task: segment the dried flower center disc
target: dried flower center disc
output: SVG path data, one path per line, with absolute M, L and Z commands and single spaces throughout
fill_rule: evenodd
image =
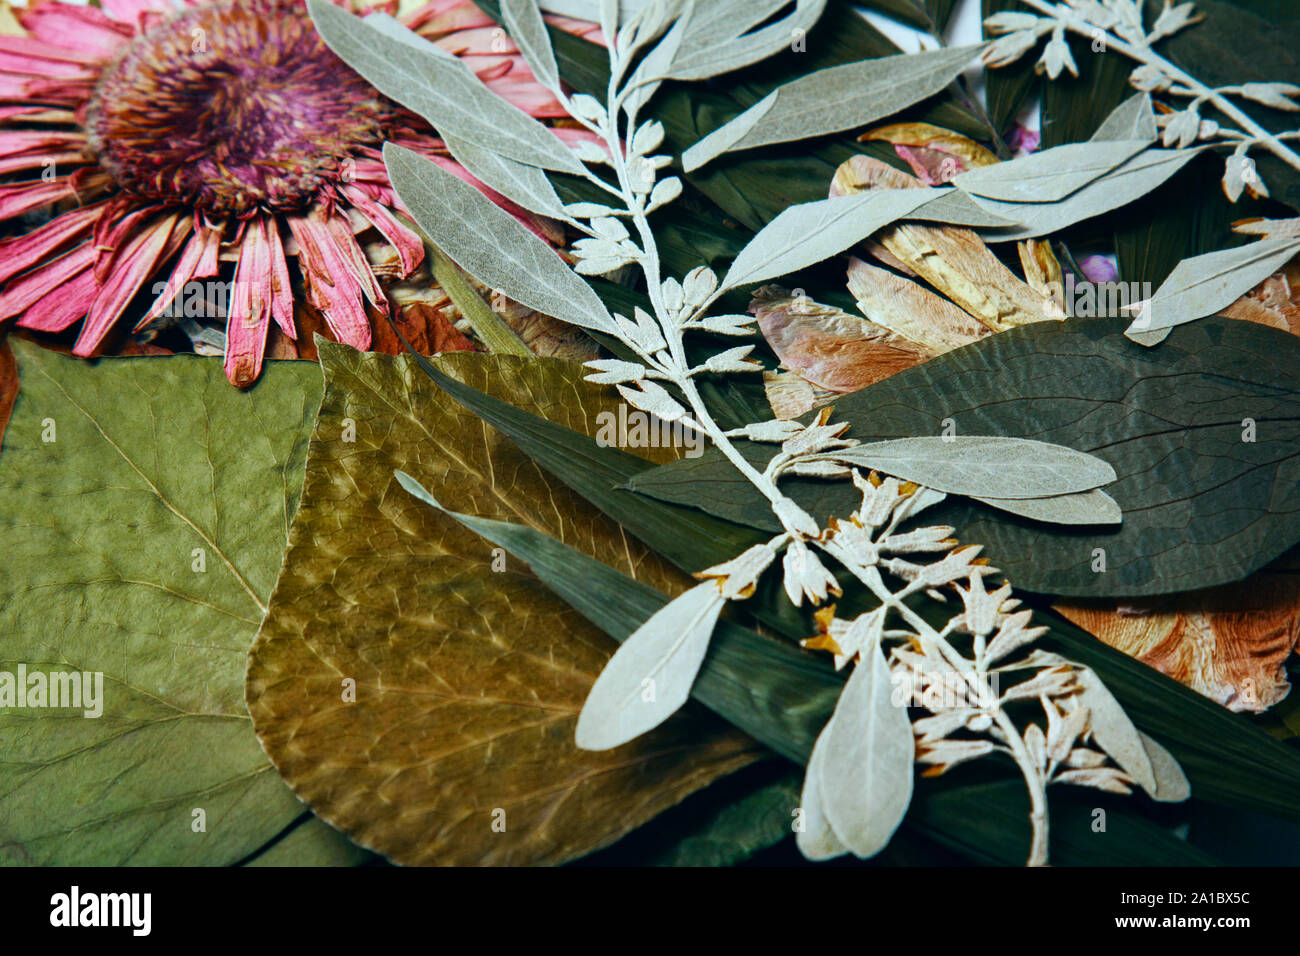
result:
M 87 121 L 93 151 L 122 188 L 148 198 L 187 204 L 213 216 L 248 215 L 257 209 L 278 210 L 301 207 L 344 173 L 348 155 L 358 146 L 378 141 L 391 111 L 366 82 L 351 71 L 324 45 L 300 1 L 287 0 L 227 0 L 181 13 L 137 37 L 105 71 L 88 108 Z

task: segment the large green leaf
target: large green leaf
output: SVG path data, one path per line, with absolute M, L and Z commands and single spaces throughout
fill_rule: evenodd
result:
M 953 498 L 934 513 L 934 520 L 957 527 L 964 539 L 984 544 L 991 559 L 1019 588 L 1053 594 L 1092 597 L 1161 594 L 1237 581 L 1284 552 L 1300 538 L 1300 342 L 1282 330 L 1219 318 L 1179 328 L 1161 348 L 1147 350 L 1123 338 L 1124 321 L 1102 319 L 1028 325 L 952 352 L 840 400 L 834 419 L 852 423 L 851 435 L 863 441 L 943 433 L 948 421 L 957 434 L 1023 437 L 1070 446 L 1109 461 L 1120 477 L 1105 489 L 1124 509 L 1119 528 L 1073 529 L 1036 523 Z M 663 500 L 696 505 L 730 520 L 768 528 L 767 509 L 749 485 L 720 455 L 708 453 L 637 477 L 631 486 Z M 795 478 L 785 487 L 820 516 L 847 513 L 855 498 L 850 485 Z M 772 446 L 746 446 L 746 453 L 761 461 L 772 455 Z
M 459 509 L 523 522 L 665 590 L 679 590 L 687 580 L 566 489 L 554 485 L 534 464 L 421 375 L 411 361 L 320 344 L 327 387 L 311 442 L 303 494 L 269 612 L 249 657 L 246 694 L 258 735 L 285 779 L 322 819 L 395 862 L 425 864 L 556 863 L 599 849 L 696 790 L 761 756 L 755 742 L 695 707 L 618 752 L 579 751 L 573 739 L 578 712 L 615 645 L 542 586 L 515 560 L 413 499 L 394 482 L 394 470 L 406 470 Z M 460 353 L 432 360 L 447 371 L 565 425 L 596 431 L 600 413 L 615 407 L 609 394 L 584 381 L 579 364 Z M 600 593 L 613 604 L 624 596 Z
M 0 460 L 0 670 L 103 672 L 102 717 L 85 719 L 78 710 L 0 707 L 0 859 L 7 863 L 55 865 L 226 864 L 251 856 L 304 812 L 258 745 L 243 699 L 244 661 L 275 580 L 301 484 L 308 432 L 321 396 L 320 370 L 308 363 L 269 363 L 258 386 L 245 393 L 229 387 L 218 359 L 193 357 L 112 359 L 90 364 L 14 340 L 23 385 Z
M 1234 807 L 1250 807 L 1271 815 L 1300 818 L 1293 794 L 1300 785 L 1300 756 L 1243 719 L 1147 666 L 1107 646 L 1068 622 L 1048 616 L 1042 622 L 1051 628 L 1040 644 L 1091 667 L 1108 685 L 1141 728 L 1167 745 L 1186 769 L 1198 798 Z M 538 418 L 447 377 L 425 360 L 420 366 L 456 399 L 513 440 L 529 456 L 657 551 L 690 571 L 729 559 L 763 536 L 684 507 L 632 496 L 618 487 L 648 468 L 644 462 L 615 448 L 602 447 L 589 437 Z M 771 582 L 743 605 L 744 610 L 786 637 L 798 639 L 814 631 L 810 622 L 790 606 L 777 582 Z M 596 616 L 605 613 L 579 589 L 567 599 L 588 603 Z M 855 612 L 846 592 L 844 614 Z M 943 607 L 928 605 L 931 613 L 947 614 Z

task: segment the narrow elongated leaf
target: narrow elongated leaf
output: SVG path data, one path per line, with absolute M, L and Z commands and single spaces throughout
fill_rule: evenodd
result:
M 539 168 L 518 162 L 453 136 L 444 134 L 443 138 L 454 159 L 485 184 L 529 211 L 558 219 L 569 220 L 562 203 L 545 173 Z
M 559 73 L 545 23 L 535 0 L 501 0 L 501 12 L 507 33 L 515 42 L 536 79 L 551 90 L 560 90 Z
M 844 855 L 850 850 L 836 835 L 827 816 L 822 781 L 829 735 L 824 731 L 818 738 L 808 762 L 800 798 L 800 807 L 803 812 L 803 829 L 797 831 L 796 840 L 799 849 L 808 860 L 821 861 Z
M 242 693 L 245 658 L 269 598 L 301 487 L 307 436 L 320 396 L 319 370 L 304 362 L 269 362 L 257 387 L 245 393 L 229 388 L 218 359 L 193 357 L 114 359 L 89 364 L 10 338 L 23 382 L 0 462 L 0 666 L 12 694 L 15 675 L 75 674 L 82 706 L 42 709 L 29 689 L 26 708 L 0 690 L 0 862 L 45 865 L 227 865 L 253 854 L 302 814 L 302 808 L 258 746 Z M 56 681 L 49 677 L 42 705 L 54 704 Z M 193 828 L 201 809 L 207 830 Z
M 979 196 L 1008 202 L 1037 203 L 1056 202 L 1121 166 L 1146 148 L 1149 140 L 1129 139 L 1103 142 L 1070 144 L 962 172 L 952 179 L 952 184 Z
M 1119 527 L 1074 529 L 1030 523 L 953 497 L 935 509 L 932 520 L 957 527 L 960 538 L 985 545 L 987 554 L 1020 588 L 1054 594 L 1099 597 L 1170 593 L 1232 582 L 1258 569 L 1300 541 L 1300 341 L 1288 333 L 1252 323 L 1213 318 L 1174 329 L 1165 345 L 1155 353 L 1125 339 L 1122 320 L 1102 319 L 1025 326 L 939 356 L 836 401 L 835 420 L 853 424 L 849 435 L 861 441 L 940 434 L 949 419 L 956 434 L 1012 435 L 1065 444 L 1109 462 L 1119 477 L 1106 490 L 1124 511 Z M 637 475 L 631 487 L 665 501 L 692 505 L 729 520 L 767 529 L 771 509 L 729 462 L 710 449 L 700 456 Z M 845 515 L 857 505 L 854 490 L 844 483 L 794 478 L 781 486 L 817 518 Z M 761 469 L 774 452 L 742 442 L 739 449 Z
M 893 114 L 944 89 L 980 51 L 977 45 L 879 58 L 827 68 L 802 77 L 775 90 L 751 108 L 703 138 L 684 153 L 682 159 L 686 172 L 694 171 L 724 153 L 802 139 L 868 125 Z
M 914 437 L 861 445 L 830 453 L 835 459 L 873 469 L 947 493 L 1018 499 L 1070 494 L 1090 490 L 1113 481 L 1117 475 L 1108 462 L 1065 446 L 1024 439 L 1002 437 L 953 435 Z
M 852 196 L 834 197 L 792 207 L 781 213 L 759 232 L 734 260 L 722 282 L 722 288 L 734 288 L 753 284 L 795 272 L 839 253 L 934 198 L 937 192 L 929 189 L 880 190 Z
M 1191 797 L 1191 786 L 1184 771 L 1167 749 L 1147 733 L 1138 732 L 1152 770 L 1155 789 L 1151 794 L 1152 798 L 1160 802 L 1181 802 Z
M 807 33 L 817 21 L 826 5 L 826 0 L 796 0 L 795 8 L 788 16 L 751 32 L 738 33 L 740 27 L 747 29 L 754 22 L 748 18 L 735 21 L 737 29 L 728 39 L 717 43 L 700 43 L 696 46 L 685 44 L 673 61 L 669 77 L 680 80 L 700 80 L 742 68 L 772 55 L 789 46 L 793 40 Z M 752 0 L 745 5 L 753 7 Z
M 607 310 L 588 284 L 575 274 L 545 242 L 469 184 L 408 149 L 385 143 L 383 154 L 392 184 L 420 227 L 440 249 L 474 277 L 529 308 L 587 328 L 616 335 L 616 327 Z
M 1278 239 L 1260 241 L 1183 260 L 1142 307 L 1129 329 L 1130 335 L 1147 335 L 1213 314 L 1234 302 L 1269 276 L 1278 271 L 1300 251 L 1300 240 Z
M 1196 149 L 1178 150 L 1146 149 L 1116 169 L 1103 175 L 1061 200 L 1049 203 L 1012 203 L 980 197 L 976 201 L 993 213 L 1024 224 L 1016 228 L 981 233 L 987 242 L 1029 239 L 1060 231 L 1070 226 L 1126 205 L 1157 188 L 1191 160 L 1197 153 Z
M 835 711 L 823 732 L 825 751 L 820 760 L 820 790 L 823 808 L 836 838 L 859 857 L 868 858 L 882 850 L 901 822 L 912 797 L 914 748 L 911 724 L 905 707 L 895 705 L 889 668 L 882 650 L 877 646 L 864 653 L 847 682 Z
M 363 21 L 328 0 L 307 0 L 315 26 L 333 51 L 381 92 L 424 117 L 440 131 L 519 162 L 581 176 L 583 167 L 570 150 L 547 128 L 487 88 L 461 61 L 382 14 L 373 14 Z
M 974 501 L 1040 522 L 1070 525 L 1094 525 L 1117 524 L 1122 521 L 1122 511 L 1114 499 L 1098 488 L 1089 491 L 1053 496 L 1024 499 L 992 498 L 984 496 L 972 495 Z
M 607 754 L 578 750 L 572 738 L 582 702 L 615 646 L 524 570 L 522 563 L 402 491 L 392 475 L 404 469 L 457 511 L 522 521 L 563 550 L 560 537 L 661 593 L 686 587 L 687 580 L 564 489 L 420 374 L 410 361 L 320 344 L 328 385 L 308 458 L 306 486 L 267 618 L 249 657 L 246 697 L 266 753 L 317 814 L 361 844 L 402 863 L 559 863 L 605 846 L 687 795 L 760 756 L 754 742 L 693 707 L 619 752 Z M 474 383 L 578 428 L 617 405 L 581 380 L 580 365 L 460 354 L 435 360 Z M 620 597 L 602 591 L 595 595 L 617 606 Z

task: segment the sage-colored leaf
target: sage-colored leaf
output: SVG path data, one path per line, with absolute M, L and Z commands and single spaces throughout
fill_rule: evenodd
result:
M 705 79 L 742 68 L 772 55 L 791 45 L 792 39 L 807 33 L 819 19 L 828 0 L 795 0 L 795 8 L 787 16 L 756 30 L 748 30 L 756 22 L 752 14 L 753 0 L 746 0 L 744 7 L 750 16 L 732 20 L 733 26 L 730 37 L 721 42 L 684 43 L 673 60 L 669 76 L 674 79 L 692 81 Z
M 821 758 L 820 788 L 823 808 L 835 835 L 853 854 L 866 859 L 883 849 L 902 820 L 912 799 L 914 741 L 907 709 L 892 702 L 893 686 L 886 657 L 878 646 L 864 652 L 845 685 L 836 709 L 818 741 L 825 739 L 825 751 Z
M 443 138 L 454 159 L 486 185 L 531 212 L 567 221 L 571 219 L 545 173 L 539 168 L 518 162 L 451 135 L 444 134 Z
M 1142 307 L 1128 331 L 1140 335 L 1151 335 L 1165 329 L 1211 315 L 1230 305 L 1265 279 L 1279 270 L 1300 251 L 1300 239 L 1277 239 L 1260 241 L 1183 260 Z
M 1023 224 L 1019 227 L 982 233 L 986 241 L 1019 241 L 1058 232 L 1070 226 L 1126 205 L 1154 190 L 1177 172 L 1198 153 L 1196 149 L 1180 150 L 1146 149 L 1119 167 L 1101 176 L 1057 202 L 1045 203 L 1012 203 L 980 197 L 977 201 L 992 213 Z
M 1144 92 L 1138 92 L 1118 105 L 1103 121 L 1090 139 L 1093 142 L 1121 140 L 1143 140 L 1151 144 L 1159 134 L 1150 95 Z
M 354 844 L 341 834 L 314 816 L 306 815 L 304 821 L 265 850 L 243 864 L 255 868 L 275 867 L 318 867 L 357 866 L 376 862 L 380 858 Z
M 245 658 L 272 589 L 301 486 L 308 431 L 320 397 L 319 369 L 306 362 L 268 362 L 258 386 L 244 393 L 229 387 L 218 359 L 193 357 L 109 359 L 92 365 L 10 338 L 23 380 L 0 462 L 0 671 L 102 673 L 101 716 L 83 717 L 84 710 L 0 707 L 1 861 L 31 866 L 227 865 L 248 857 L 302 814 L 302 807 L 259 748 L 242 694 Z M 194 831 L 196 807 L 205 811 L 206 832 Z
M 545 242 L 469 184 L 413 151 L 388 143 L 383 152 L 390 179 L 418 225 L 442 251 L 475 278 L 529 308 L 586 328 L 618 334 L 611 316 L 590 286 L 573 272 Z
M 798 140 L 868 125 L 906 108 L 944 89 L 978 53 L 980 46 L 965 46 L 865 60 L 815 71 L 776 89 L 760 102 L 698 141 L 682 155 L 683 168 L 690 173 L 724 153 Z
M 1111 463 L 1119 477 L 1106 490 L 1124 510 L 1122 526 L 1081 530 L 1032 524 L 953 498 L 932 512 L 933 522 L 954 526 L 962 539 L 983 544 L 991 561 L 1022 589 L 1064 596 L 1135 596 L 1192 590 L 1240 580 L 1300 541 L 1300 507 L 1291 491 L 1300 481 L 1300 342 L 1287 332 L 1247 322 L 1212 318 L 1176 328 L 1158 352 L 1150 352 L 1124 338 L 1122 320 L 1098 319 L 1025 326 L 945 354 L 835 401 L 835 420 L 853 423 L 849 435 L 861 441 L 941 433 L 950 418 L 957 434 L 1026 436 L 1075 448 Z M 703 455 L 636 475 L 632 487 L 657 499 L 698 507 L 724 519 L 766 529 L 771 509 L 729 462 L 709 448 Z M 847 515 L 858 503 L 851 485 L 794 478 L 782 487 L 816 518 Z M 772 454 L 771 448 L 738 441 L 738 448 L 761 470 Z M 1224 368 L 1234 369 L 1230 388 L 1225 386 Z
M 1059 201 L 1125 163 L 1147 147 L 1149 141 L 1137 139 L 1068 144 L 1006 161 L 968 170 L 953 177 L 952 184 L 978 196 L 1010 202 L 1043 203 Z
M 722 288 L 734 288 L 757 283 L 792 273 L 842 252 L 881 228 L 905 216 L 937 195 L 936 191 L 928 189 L 887 190 L 815 201 L 788 208 L 760 230 L 737 256 L 721 283 Z
M 544 20 L 536 0 L 501 0 L 500 8 L 506 31 L 515 42 L 529 67 L 538 81 L 551 90 L 560 90 L 559 72 Z
M 1139 736 L 1152 769 L 1155 788 L 1149 795 L 1156 801 L 1178 803 L 1190 798 L 1192 791 L 1187 776 L 1177 761 L 1167 749 L 1148 734 L 1139 732 Z
M 1122 521 L 1122 511 L 1117 503 L 1105 492 L 1099 488 L 1086 491 L 1052 496 L 1023 499 L 1000 498 L 972 495 L 972 500 L 1039 522 L 1067 525 L 1098 525 L 1117 524 Z
M 1115 480 L 1115 470 L 1105 460 L 1061 445 L 1026 439 L 989 436 L 936 435 L 898 439 L 859 445 L 828 454 L 837 460 L 875 470 L 950 494 L 1015 499 L 1029 499 L 1088 491 Z
M 425 378 L 408 359 L 366 354 L 321 342 L 327 389 L 310 450 L 304 492 L 268 615 L 249 658 L 247 698 L 262 745 L 295 791 L 322 818 L 360 844 L 401 863 L 552 863 L 571 859 L 608 844 L 690 793 L 758 756 L 753 741 L 699 713 L 684 713 L 614 754 L 579 751 L 572 738 L 582 702 L 615 645 L 583 621 L 513 558 L 495 572 L 500 556 L 478 535 L 409 496 L 392 475 L 404 469 L 457 512 L 522 521 L 664 591 L 678 591 L 687 581 L 538 470 L 536 466 Z M 579 364 L 460 354 L 434 360 L 439 366 L 566 425 L 594 429 L 597 413 L 617 408 L 605 392 L 582 382 Z M 505 812 L 505 833 L 492 830 L 495 808 Z
M 1082 689 L 1078 697 L 1079 703 L 1089 709 L 1089 730 L 1092 740 L 1115 760 L 1117 764 L 1145 790 L 1153 796 L 1158 792 L 1152 763 L 1141 735 L 1124 709 L 1112 693 L 1090 668 L 1076 671 L 1076 678 Z
M 849 850 L 836 835 L 826 815 L 825 802 L 822 790 L 822 778 L 828 735 L 824 730 L 814 746 L 806 768 L 800 799 L 800 808 L 803 814 L 803 829 L 796 831 L 796 844 L 805 858 L 814 861 L 822 861 L 845 855 Z
M 362 20 L 328 0 L 307 0 L 314 24 L 332 51 L 382 93 L 421 115 L 443 134 L 448 134 L 519 162 L 581 176 L 584 167 L 560 139 L 540 123 L 487 88 L 464 63 L 382 14 L 374 14 Z

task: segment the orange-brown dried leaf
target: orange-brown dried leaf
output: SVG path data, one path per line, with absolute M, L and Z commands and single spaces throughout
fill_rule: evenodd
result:
M 517 559 L 496 553 L 490 543 L 402 491 L 392 473 L 404 469 L 452 510 L 527 524 L 666 592 L 679 593 L 689 582 L 523 456 L 513 444 L 448 398 L 407 358 L 389 358 L 318 341 L 328 384 L 309 453 L 305 485 L 280 579 L 248 664 L 247 700 L 263 746 L 292 788 L 318 815 L 363 845 L 403 864 L 529 864 L 565 862 L 608 844 L 701 787 L 757 758 L 755 742 L 693 706 L 637 741 L 608 752 L 578 751 L 573 740 L 578 712 L 616 644 L 536 580 Z M 605 391 L 582 381 L 583 368 L 569 363 L 458 353 L 435 359 L 442 370 L 490 394 L 565 426 L 594 435 L 598 412 L 615 408 Z M 355 681 L 355 703 L 343 700 L 347 678 Z

